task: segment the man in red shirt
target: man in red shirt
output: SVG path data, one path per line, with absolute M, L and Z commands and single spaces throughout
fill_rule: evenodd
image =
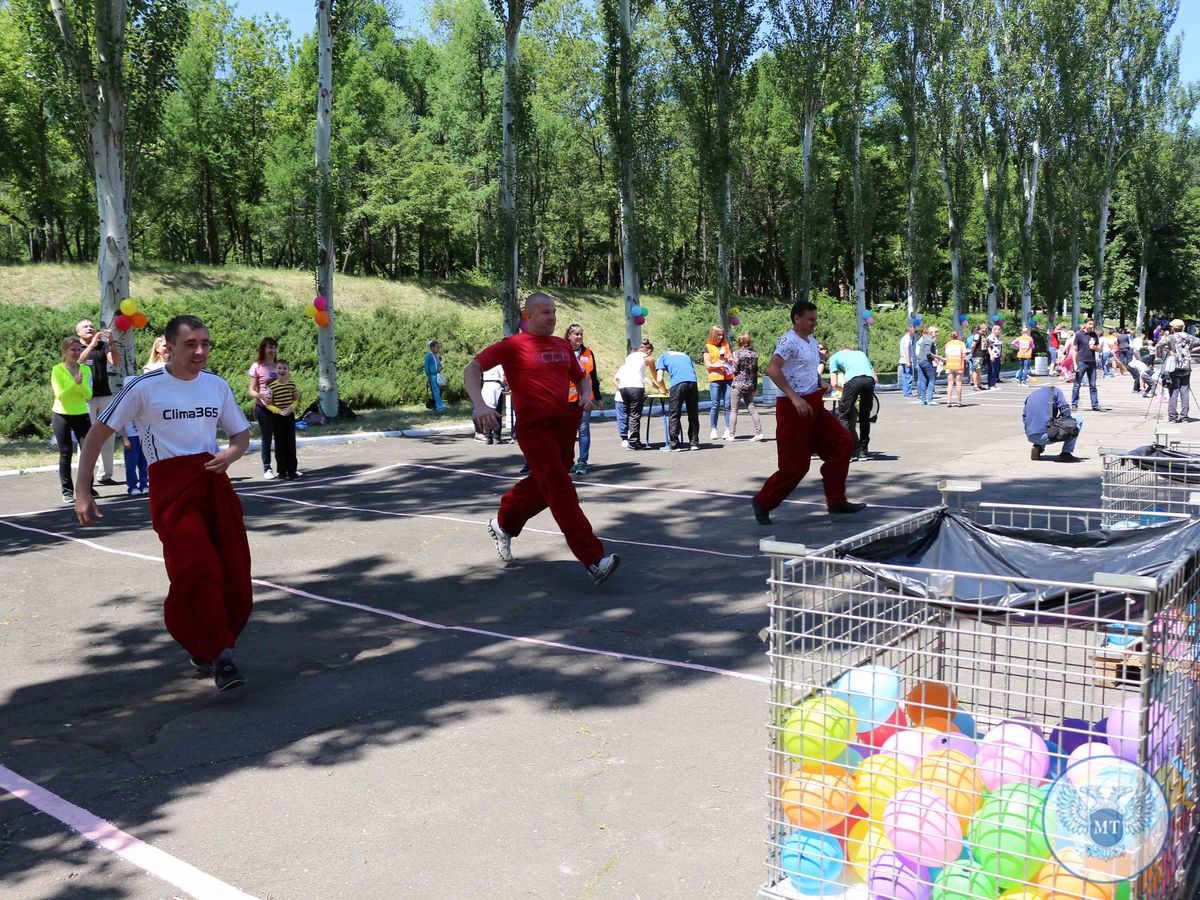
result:
M 597 586 L 615 571 L 621 559 L 616 554 L 606 555 L 581 509 L 569 470 L 582 414 L 589 414 L 593 407 L 586 376 L 567 340 L 555 336 L 556 314 L 555 300 L 542 292 L 530 295 L 524 304 L 529 331 L 513 335 L 482 350 L 464 369 L 464 385 L 473 404 L 477 421 L 485 432 L 499 428 L 498 414 L 485 403 L 482 396 L 482 372 L 501 363 L 510 386 L 516 415 L 516 437 L 531 473 L 503 496 L 497 516 L 489 521 L 488 527 L 502 561 L 512 562 L 511 543 L 530 519 L 548 507 L 577 559 L 586 567 Z M 575 384 L 580 403 L 568 403 L 569 386 Z

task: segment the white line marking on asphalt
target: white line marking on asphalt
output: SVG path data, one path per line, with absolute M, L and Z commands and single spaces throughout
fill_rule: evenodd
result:
M 58 821 L 96 845 L 120 857 L 140 869 L 201 900 L 253 900 L 253 895 L 249 895 L 177 858 L 142 841 L 104 820 L 5 767 L 0 764 L 0 787 L 19 799 Z

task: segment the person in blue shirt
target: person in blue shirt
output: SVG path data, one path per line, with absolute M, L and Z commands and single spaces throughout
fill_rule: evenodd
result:
M 656 363 L 657 377 L 661 383 L 665 371 L 670 380 L 669 397 L 668 441 L 671 451 L 699 450 L 698 388 L 694 362 L 689 355 L 675 350 L 668 350 L 660 355 Z M 683 445 L 681 430 L 681 413 L 686 406 L 688 421 L 688 444 Z
M 1058 461 L 1071 463 L 1082 461 L 1073 454 L 1083 422 L 1081 417 L 1073 414 L 1063 392 L 1055 386 L 1047 386 L 1036 389 L 1028 395 L 1024 403 L 1023 420 L 1027 438 L 1032 445 L 1031 459 L 1038 460 L 1049 443 L 1063 442 L 1063 448 L 1057 457 Z M 1073 435 L 1068 437 L 1059 432 L 1060 425 L 1052 426 L 1051 421 L 1065 419 L 1073 421 L 1075 426 Z
M 829 373 L 840 375 L 842 396 L 836 410 L 836 415 L 851 436 L 855 436 L 854 418 L 857 405 L 857 439 L 851 459 L 867 458 L 870 437 L 871 417 L 874 410 L 875 388 L 878 378 L 873 366 L 866 354 L 859 350 L 852 349 L 850 345 L 845 345 L 829 359 Z
M 445 407 L 441 395 L 441 389 L 445 383 L 445 377 L 440 356 L 440 343 L 435 340 L 428 340 L 427 345 L 428 349 L 423 361 L 423 370 L 429 386 L 434 409 L 438 412 L 445 412 Z

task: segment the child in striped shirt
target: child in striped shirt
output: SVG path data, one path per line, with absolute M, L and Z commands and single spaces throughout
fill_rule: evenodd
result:
M 274 427 L 273 432 L 278 478 L 285 480 L 289 480 L 301 477 L 303 473 L 297 470 L 295 427 L 295 410 L 300 400 L 300 392 L 290 380 L 290 366 L 286 360 L 276 360 L 276 376 L 268 384 L 270 400 L 265 406 L 274 416 L 273 423 Z

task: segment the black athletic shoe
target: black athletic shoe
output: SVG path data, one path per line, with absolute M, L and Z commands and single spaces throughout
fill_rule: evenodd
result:
M 224 691 L 236 688 L 244 685 L 245 680 L 230 657 L 216 662 L 214 666 L 214 677 L 215 685 L 218 691 Z
M 96 483 L 103 486 L 114 486 L 118 485 L 118 482 L 110 476 L 106 476 L 99 479 Z
M 828 512 L 832 514 L 851 514 L 859 512 L 865 509 L 868 504 L 846 501 L 828 506 Z
M 1071 453 L 1063 451 L 1055 458 L 1060 462 L 1070 463 L 1083 462 L 1081 458 L 1075 456 Z
M 1109 408 L 1098 406 L 1093 406 L 1092 411 L 1102 412 L 1109 411 Z
M 62 497 L 63 503 L 67 503 L 72 504 L 75 502 L 75 495 L 71 492 L 63 492 Z
M 769 511 L 761 507 L 756 501 L 752 499 L 752 508 L 756 522 L 761 525 L 772 525 Z
M 213 677 L 215 673 L 214 662 L 202 659 L 189 654 L 189 660 L 191 664 L 198 673 L 208 677 Z
M 1034 461 L 1039 461 L 1044 450 L 1044 446 L 1035 444 L 1031 448 L 1030 458 Z

